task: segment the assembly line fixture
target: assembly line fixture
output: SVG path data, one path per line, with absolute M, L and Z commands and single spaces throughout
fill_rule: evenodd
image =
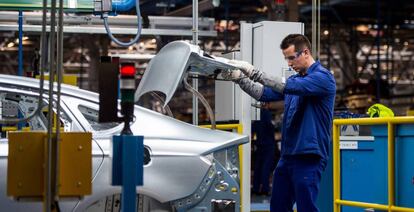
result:
M 130 128 L 130 124 L 134 118 L 134 109 L 135 77 L 136 71 L 133 63 L 131 64 L 127 64 L 121 67 L 120 76 L 121 112 L 124 125 L 120 135 L 114 135 L 112 140 L 113 144 L 112 182 L 112 185 L 118 186 L 122 186 L 121 210 L 124 212 L 132 211 L 136 211 L 136 199 L 137 197 L 136 186 L 143 185 L 143 157 L 144 153 L 143 136 L 137 136 L 133 134 Z

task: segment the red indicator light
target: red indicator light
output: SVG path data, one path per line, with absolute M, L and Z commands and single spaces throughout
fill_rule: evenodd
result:
M 122 77 L 134 77 L 136 72 L 134 64 L 125 64 L 121 65 L 121 68 L 120 73 Z

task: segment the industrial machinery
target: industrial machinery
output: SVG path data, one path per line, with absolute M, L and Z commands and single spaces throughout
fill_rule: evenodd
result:
M 133 151 L 135 147 L 128 149 L 118 145 L 118 139 L 113 140 L 114 153 L 110 153 L 111 144 L 110 137 L 120 133 L 125 135 L 136 134 L 145 136 L 144 148 L 140 148 L 144 154 L 144 166 L 143 185 L 142 180 L 134 185 L 142 185 L 131 193 L 138 192 L 138 211 L 200 211 L 223 210 L 240 211 L 240 162 L 238 146 L 249 141 L 247 137 L 231 133 L 199 128 L 147 110 L 134 105 L 133 95 L 127 93 L 128 101 L 121 101 L 122 111 L 125 119 L 122 124 L 117 120 L 105 123 L 98 123 L 98 95 L 69 86 L 61 86 L 63 37 L 63 9 L 68 12 L 91 11 L 103 17 L 105 28 L 110 38 L 119 45 L 126 46 L 136 42 L 139 38 L 142 26 L 138 0 L 136 1 L 138 18 L 137 35 L 131 42 L 123 43 L 114 38 L 108 25 L 108 16 L 129 8 L 123 8 L 125 1 L 94 1 L 93 9 L 88 4 L 78 7 L 78 1 L 68 1 L 58 5 L 52 0 L 51 4 L 50 35 L 50 48 L 49 63 L 50 83 L 44 83 L 41 76 L 41 81 L 2 75 L 0 77 L 0 100 L 2 107 L 1 128 L 5 131 L 12 129 L 8 124 L 24 125 L 27 130 L 34 131 L 39 130 L 48 131 L 48 147 L 46 153 L 54 157 L 59 139 L 52 138 L 51 133 L 54 129 L 73 132 L 91 132 L 93 140 L 92 151 L 92 195 L 80 199 L 58 200 L 55 188 L 60 186 L 59 181 L 46 177 L 47 186 L 46 197 L 43 206 L 47 211 L 57 209 L 64 211 L 116 211 L 127 206 L 126 202 L 132 202 L 135 198 L 120 202 L 121 188 L 112 185 L 122 185 L 127 180 L 128 170 L 123 166 L 121 184 L 115 176 L 120 173 L 115 164 L 118 160 L 117 147 Z M 172 53 L 182 52 L 186 54 L 177 68 L 174 77 L 158 83 L 182 80 L 189 73 L 217 75 L 216 68 L 234 69 L 226 61 L 206 55 L 198 48 L 182 42 L 175 42 L 170 45 L 178 46 Z M 11 211 L 41 210 L 42 206 L 41 202 L 34 202 L 29 198 L 12 200 L 0 194 L 0 205 Z M 42 29 L 42 51 L 48 48 L 45 41 L 47 32 L 46 9 L 49 5 L 35 3 L 35 0 L 6 4 L 0 4 L 3 8 L 9 4 L 11 10 L 18 8 L 28 10 L 43 8 Z M 0 166 L 7 167 L 9 156 L 10 139 L 4 137 L 1 141 Z M 54 169 L 57 159 L 49 159 L 47 164 L 48 176 L 58 177 Z M 138 98 L 141 90 L 151 89 L 152 84 L 144 84 L 138 89 L 136 97 Z M 175 91 L 176 85 L 165 86 L 168 90 L 167 98 Z M 168 67 L 158 59 L 158 54 L 151 64 Z M 45 54 L 41 61 L 42 76 L 46 66 Z M 6 176 L 4 172 L 0 177 L 0 184 L 6 184 Z M 55 69 L 58 81 L 56 90 L 53 84 Z M 19 30 L 22 34 L 22 11 L 20 11 Z M 3 121 L 4 116 L 13 116 L 13 121 L 9 120 Z M 56 12 L 59 12 L 59 24 L 56 23 Z M 48 97 L 41 96 L 45 90 L 49 93 Z M 132 191 L 125 192 L 123 186 L 122 199 L 127 198 L 123 195 Z M 46 114 L 39 111 L 47 106 Z M 53 117 L 56 113 L 56 119 L 52 127 Z M 17 189 L 22 186 L 17 182 Z M 59 28 L 55 34 L 56 24 Z M 159 58 L 164 54 L 160 51 Z M 78 182 L 78 188 L 83 184 Z M 109 178 L 111 171 L 113 178 Z M 135 164 L 133 159 L 130 164 Z M 21 8 L 21 4 L 27 5 Z M 131 75 L 133 81 L 135 75 Z
M 248 137 L 227 132 L 200 128 L 134 105 L 136 118 L 130 127 L 134 134 L 145 135 L 144 148 L 144 186 L 136 188 L 141 197 L 138 211 L 149 211 L 155 209 L 162 211 L 183 210 L 194 211 L 209 210 L 222 204 L 227 204 L 230 199 L 235 205 L 239 205 L 240 192 L 239 187 L 240 178 L 239 155 L 238 146 L 249 141 Z M 91 131 L 93 136 L 92 153 L 92 182 L 93 186 L 92 195 L 86 196 L 81 200 L 60 201 L 60 207 L 62 211 L 115 211 L 119 210 L 121 188 L 112 186 L 110 180 L 110 170 L 112 158 L 110 154 L 110 140 L 113 134 L 119 134 L 123 127 L 121 123 L 98 123 L 98 95 L 72 86 L 62 85 L 62 106 L 60 123 L 64 131 L 78 132 Z M 5 75 L 0 75 L 0 98 L 3 105 L 14 105 L 13 109 L 8 106 L 7 110 L 20 111 L 24 116 L 32 112 L 37 103 L 39 80 Z M 6 196 L 6 172 L 0 172 L 0 205 L 10 211 L 40 211 L 42 207 L 42 202 L 16 202 Z M 32 130 L 46 130 L 46 116 L 42 113 L 25 123 Z M 6 171 L 8 139 L 2 136 L 0 144 L 0 168 Z M 235 207 L 234 211 L 239 211 L 239 207 Z M 48 105 L 46 100 L 43 105 Z M 3 113 L 7 108 L 2 108 Z

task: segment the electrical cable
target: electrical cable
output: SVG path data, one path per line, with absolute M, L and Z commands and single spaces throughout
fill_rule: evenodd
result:
M 138 22 L 138 26 L 137 33 L 135 37 L 132 41 L 128 42 L 123 42 L 114 37 L 109 27 L 108 18 L 108 12 L 106 12 L 102 14 L 102 18 L 104 22 L 104 26 L 110 39 L 118 45 L 120 46 L 127 47 L 137 42 L 139 39 L 141 35 L 142 28 L 142 24 L 141 13 L 139 4 L 139 0 L 136 0 L 136 6 L 135 4 L 137 16 Z
M 57 212 L 61 212 L 60 205 L 59 207 L 59 202 L 57 201 L 54 202 L 56 209 Z
M 97 169 L 93 175 L 92 180 L 91 179 L 92 185 L 94 181 L 98 175 L 98 174 L 102 168 L 103 164 L 105 160 L 105 153 L 103 149 L 99 143 L 96 139 L 92 138 L 92 140 L 96 143 L 102 154 L 102 159 L 100 163 L 99 164 Z M 82 200 L 78 200 L 78 201 L 72 210 L 72 212 L 76 211 L 76 210 L 78 207 L 81 201 Z M 86 130 L 85 128 L 84 130 Z
M 209 116 L 211 124 L 211 129 L 216 129 L 216 123 L 214 114 L 212 109 L 207 100 L 196 90 L 187 82 L 188 75 L 187 73 L 183 79 L 183 82 L 186 89 L 195 95 L 202 103 L 206 109 L 207 113 Z

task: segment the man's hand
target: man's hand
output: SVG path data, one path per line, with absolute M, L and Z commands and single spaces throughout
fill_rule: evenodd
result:
M 263 85 L 270 87 L 274 90 L 280 93 L 283 93 L 285 86 L 285 82 L 281 77 L 275 76 L 270 76 L 263 72 L 257 69 L 255 69 L 255 67 L 249 63 L 244 61 L 234 60 L 230 60 L 228 63 L 240 69 L 240 71 L 252 81 L 257 82 Z M 248 80 L 244 81 L 244 80 L 235 81 L 234 79 L 232 80 L 236 82 L 242 87 L 242 84 L 247 84 Z M 250 94 L 250 93 L 246 91 L 247 89 L 245 91 Z
M 254 70 L 254 66 L 249 63 L 245 61 L 235 60 L 230 60 L 228 63 L 236 67 L 242 71 L 247 77 L 251 77 L 252 74 Z
M 222 75 L 223 79 L 231 81 L 237 82 L 241 79 L 246 77 L 245 76 L 240 70 L 236 69 L 237 70 L 226 70 L 221 72 L 221 77 Z

